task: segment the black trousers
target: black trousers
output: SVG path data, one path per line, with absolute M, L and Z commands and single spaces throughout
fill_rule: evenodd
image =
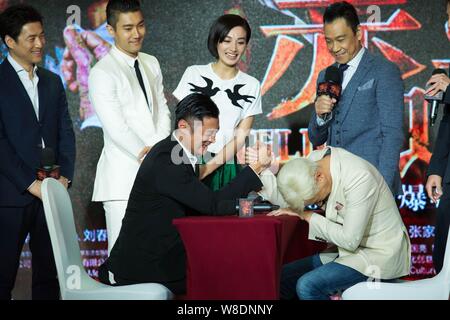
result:
M 443 266 L 447 238 L 450 224 L 450 184 L 445 184 L 443 187 L 443 194 L 441 199 L 437 210 L 437 214 L 435 232 L 434 248 L 433 253 L 433 263 L 437 273 L 439 273 Z
M 16 277 L 19 265 L 21 251 L 28 233 L 30 233 L 30 240 L 29 244 L 32 255 L 32 299 L 41 300 L 59 299 L 59 286 L 57 278 L 56 268 L 47 225 L 45 219 L 42 202 L 36 198 L 27 207 L 0 207 L 0 300 L 10 300 Z

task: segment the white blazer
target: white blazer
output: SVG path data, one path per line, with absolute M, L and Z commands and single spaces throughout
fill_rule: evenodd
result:
M 141 72 L 144 78 L 148 100 L 151 105 L 151 111 L 148 106 L 145 97 L 137 79 L 134 68 L 129 65 L 121 52 L 114 45 L 109 53 L 92 68 L 89 77 L 89 96 L 103 128 L 104 146 L 97 167 L 92 201 L 128 200 L 139 166 L 138 155 L 145 146 L 152 146 L 167 137 L 170 133 L 170 114 L 163 90 L 163 80 L 159 64 L 156 58 L 144 53 L 139 53 L 138 58 Z
M 410 242 L 406 228 L 402 220 L 394 198 L 384 179 L 375 167 L 365 160 L 341 148 L 328 147 L 331 151 L 330 165 L 332 180 L 332 189 L 327 201 L 324 216 L 314 213 L 309 224 L 309 239 L 328 243 L 335 246 L 333 251 L 331 247 L 319 256 L 323 263 L 334 261 L 352 268 L 370 277 L 378 279 L 394 279 L 409 274 L 411 255 Z M 267 172 L 260 177 L 264 185 L 262 195 L 284 207 L 287 205 L 277 189 L 275 177 Z M 323 158 L 327 149 L 313 152 L 307 157 L 315 162 Z

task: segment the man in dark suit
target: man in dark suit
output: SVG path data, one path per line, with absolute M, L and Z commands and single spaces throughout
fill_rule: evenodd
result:
M 10 299 L 17 272 L 21 250 L 28 232 L 30 236 L 30 247 L 32 254 L 32 299 L 59 299 L 59 291 L 55 264 L 41 200 L 41 182 L 36 179 L 36 170 L 39 166 L 43 147 L 48 147 L 54 150 L 61 175 L 60 182 L 67 187 L 73 177 L 75 154 L 75 142 L 72 124 L 68 111 L 64 88 L 58 76 L 35 65 L 42 60 L 45 40 L 41 15 L 31 6 L 19 5 L 6 9 L 0 16 L 0 36 L 8 48 L 9 55 L 0 66 L 0 220 L 0 299 Z
M 444 92 L 444 102 L 445 104 L 443 117 L 440 123 L 438 134 L 435 144 L 427 173 L 428 179 L 427 178 L 426 188 L 428 196 L 435 202 L 440 199 L 439 206 L 437 210 L 437 214 L 433 255 L 433 263 L 438 274 L 443 266 L 446 244 L 450 223 L 450 160 L 449 156 L 450 148 L 450 78 L 444 74 L 436 74 L 431 77 L 427 83 L 430 87 L 425 94 L 434 95 L 440 92 Z M 447 6 L 448 24 L 450 27 L 450 0 L 447 0 Z
M 122 285 L 147 282 L 155 282 L 163 284 L 175 294 L 185 293 L 185 274 L 186 270 L 184 246 L 179 234 L 172 224 L 172 220 L 196 212 L 203 215 L 228 215 L 235 214 L 236 199 L 245 196 L 252 190 L 258 190 L 263 186 L 257 174 L 271 165 L 270 152 L 263 146 L 256 152 L 257 160 L 242 170 L 234 180 L 221 190 L 214 192 L 201 182 L 198 178 L 197 156 L 205 153 L 209 144 L 213 143 L 219 126 L 219 109 L 209 97 L 199 94 L 191 94 L 178 103 L 176 110 L 176 129 L 173 134 L 155 145 L 144 160 L 137 174 L 130 196 L 125 216 L 119 236 L 106 263 L 100 269 L 99 275 L 102 283 Z M 252 154 L 254 159 L 255 149 Z

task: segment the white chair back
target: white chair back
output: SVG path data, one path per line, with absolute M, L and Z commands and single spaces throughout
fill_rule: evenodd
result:
M 76 231 L 71 201 L 68 192 L 61 183 L 54 179 L 48 178 L 43 181 L 42 188 L 42 195 L 45 215 L 48 227 L 54 255 L 62 298 L 65 299 L 66 290 L 77 289 L 87 289 L 96 287 L 96 282 L 88 276 L 83 266 L 78 239 L 78 235 Z

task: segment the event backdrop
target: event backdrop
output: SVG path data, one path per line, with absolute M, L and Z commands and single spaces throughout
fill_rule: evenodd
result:
M 188 65 L 205 64 L 212 60 L 206 46 L 209 27 L 215 18 L 227 12 L 239 14 L 247 18 L 253 30 L 251 42 L 240 67 L 261 81 L 263 97 L 263 115 L 257 117 L 253 132 L 272 145 L 279 161 L 283 162 L 294 156 L 307 155 L 312 149 L 306 129 L 313 108 L 312 103 L 315 97 L 315 84 L 319 71 L 334 62 L 326 49 L 322 31 L 321 19 L 324 8 L 334 0 L 143 0 L 143 8 L 148 32 L 142 50 L 157 57 L 160 62 L 164 78 L 165 91 L 172 114 L 176 102 L 171 94 Z M 350 0 L 358 9 L 364 35 L 364 45 L 372 52 L 385 57 L 399 66 L 405 83 L 404 106 L 405 141 L 399 164 L 403 181 L 404 196 L 398 198 L 398 204 L 412 242 L 412 259 L 411 278 L 431 277 L 434 273 L 431 256 L 434 233 L 435 208 L 426 196 L 424 188 L 425 173 L 431 154 L 438 125 L 430 129 L 428 122 L 428 104 L 423 100 L 424 87 L 434 68 L 448 68 L 450 64 L 450 33 L 447 21 L 445 0 Z M 109 51 L 112 40 L 105 28 L 105 1 L 71 0 L 46 1 L 34 0 L 0 0 L 0 12 L 9 5 L 24 2 L 37 7 L 44 16 L 47 41 L 45 67 L 60 75 L 67 89 L 70 113 L 73 120 L 77 143 L 76 172 L 70 192 L 74 207 L 76 224 L 85 267 L 94 278 L 97 274 L 97 268 L 106 257 L 107 237 L 102 206 L 91 201 L 96 165 L 103 143 L 101 126 L 89 101 L 87 81 L 90 68 Z M 16 299 L 29 297 L 31 255 L 26 244 L 22 255 L 21 264 L 14 295 Z M 7 54 L 4 46 L 0 43 L 0 62 Z

